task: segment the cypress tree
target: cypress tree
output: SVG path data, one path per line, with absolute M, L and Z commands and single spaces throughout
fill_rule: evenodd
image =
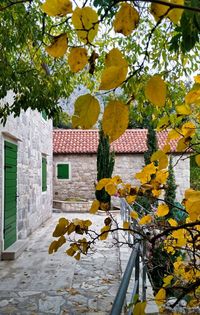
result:
M 157 151 L 157 142 L 156 133 L 152 125 L 153 124 L 148 123 L 147 132 L 147 150 L 144 154 L 144 159 L 145 165 L 147 165 L 151 163 L 151 155 L 155 152 Z M 140 196 L 139 195 L 136 201 L 145 209 L 150 210 L 151 208 L 151 206 L 156 206 L 157 204 L 157 202 L 150 191 L 149 193 L 146 193 L 146 195 Z M 136 210 L 141 211 L 140 207 L 139 206 L 135 206 Z
M 144 158 L 145 164 L 146 165 L 151 163 L 151 159 L 150 159 L 152 154 L 157 151 L 157 144 L 156 133 L 152 125 L 150 124 L 149 123 L 147 130 L 148 130 L 147 135 L 147 150 L 144 154 Z
M 173 167 L 172 162 L 172 156 L 170 156 L 168 170 L 168 174 L 169 172 L 168 178 L 166 182 L 166 187 L 164 200 L 168 206 L 170 210 L 175 206 L 176 198 L 176 190 L 177 186 L 175 182 L 175 176 Z
M 102 179 L 103 178 L 108 178 L 112 177 L 114 166 L 115 161 L 114 156 L 114 152 L 110 152 L 110 148 L 109 137 L 105 135 L 102 129 L 100 127 L 99 134 L 99 143 L 97 153 L 97 179 L 98 181 Z M 100 202 L 108 204 L 108 209 L 110 206 L 111 198 L 109 194 L 104 189 L 95 192 L 96 197 Z

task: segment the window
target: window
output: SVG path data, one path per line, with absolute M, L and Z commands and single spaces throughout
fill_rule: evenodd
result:
M 46 191 L 47 189 L 47 161 L 46 157 L 42 157 L 42 192 Z
M 71 173 L 70 165 L 69 163 L 63 163 L 61 164 L 57 164 L 57 179 L 70 179 L 70 174 L 71 176 L 70 171 Z
M 48 116 L 47 118 L 47 114 L 45 110 L 44 109 L 41 113 L 43 119 L 46 120 L 47 120 Z

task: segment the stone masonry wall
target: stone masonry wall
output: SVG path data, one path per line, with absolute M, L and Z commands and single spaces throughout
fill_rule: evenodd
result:
M 53 199 L 58 200 L 65 200 L 66 198 L 77 197 L 88 199 L 93 199 L 95 195 L 94 194 L 95 188 L 94 184 L 96 181 L 96 155 L 92 154 L 87 154 L 89 155 L 84 154 L 78 155 L 73 154 L 71 155 L 54 155 L 53 180 Z M 71 163 L 71 179 L 67 180 L 59 179 L 56 178 L 56 165 L 61 162 Z
M 176 190 L 177 196 L 177 200 L 181 202 L 184 197 L 184 191 L 190 187 L 190 155 L 188 154 L 184 154 L 184 156 L 180 157 L 180 155 L 174 155 L 173 158 L 174 171 L 175 175 L 177 188 Z
M 0 243 L 2 248 L 3 232 L 2 233 L 3 224 L 3 175 L 4 153 L 4 139 L 18 144 L 17 177 L 17 195 L 19 196 L 17 199 L 17 221 L 18 239 L 22 239 L 27 237 L 31 233 L 40 225 L 51 216 L 52 210 L 52 122 L 49 120 L 44 120 L 40 112 L 28 110 L 21 113 L 20 117 L 15 118 L 11 116 L 9 117 L 5 126 L 0 125 L 0 207 Z M 42 192 L 42 155 L 46 156 L 47 160 L 47 191 Z
M 72 154 L 68 154 L 66 155 L 54 155 L 53 180 L 53 199 L 58 200 L 65 200 L 66 198 L 77 197 L 88 199 L 93 199 L 95 195 L 94 194 L 94 184 L 96 180 L 96 154 L 78 154 L 80 155 Z M 115 165 L 113 175 L 120 175 L 123 181 L 128 182 L 135 184 L 139 183 L 134 177 L 135 173 L 139 172 L 144 165 L 143 154 L 117 154 L 115 160 Z M 189 159 L 186 158 L 186 154 L 176 165 L 176 162 L 180 155 L 175 155 L 174 158 L 175 172 L 177 188 L 177 200 L 181 201 L 184 195 L 184 191 L 189 187 L 190 183 L 190 176 Z M 61 162 L 71 162 L 71 179 L 67 180 L 61 180 L 56 178 L 56 165 Z

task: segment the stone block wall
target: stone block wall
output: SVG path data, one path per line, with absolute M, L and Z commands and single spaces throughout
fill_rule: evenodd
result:
M 177 188 L 176 191 L 177 195 L 177 199 L 180 203 L 184 197 L 184 193 L 186 189 L 190 188 L 190 156 L 189 154 L 185 154 L 182 156 L 178 155 L 173 155 L 173 160 L 174 170 Z
M 10 141 L 18 145 L 17 176 L 17 223 L 18 239 L 24 239 L 46 220 L 51 216 L 52 210 L 52 122 L 49 120 L 44 120 L 40 112 L 28 110 L 26 112 L 22 112 L 20 116 L 16 118 L 12 116 L 9 117 L 5 126 L 0 125 L 0 207 L 0 245 L 1 243 L 0 253 L 2 248 L 3 232 L 3 214 L 4 210 L 3 201 L 3 180 L 4 148 L 4 140 Z M 47 160 L 47 190 L 42 193 L 42 156 L 45 156 Z
M 54 164 L 53 171 L 53 199 L 58 200 L 64 200 L 68 198 L 75 197 L 86 199 L 93 199 L 95 196 L 94 191 L 95 193 L 96 171 L 96 154 L 78 154 L 80 155 L 72 154 L 64 155 L 58 154 L 60 155 L 54 155 L 54 159 L 53 164 Z M 61 179 L 56 179 L 56 164 L 62 162 L 71 163 L 71 179 L 67 180 Z
M 71 198 L 75 197 L 89 199 L 95 198 L 94 189 L 94 184 L 96 181 L 96 154 L 68 154 L 64 155 L 59 154 L 55 154 L 53 160 L 54 167 L 53 168 L 53 199 L 58 200 L 64 200 L 67 198 Z M 117 175 L 121 176 L 122 180 L 134 184 L 140 183 L 134 178 L 135 173 L 139 172 L 144 165 L 143 154 L 116 154 L 115 161 L 115 165 L 113 175 Z M 180 201 L 184 198 L 184 192 L 190 185 L 190 170 L 189 159 L 185 154 L 180 160 L 181 155 L 174 155 L 174 159 L 173 162 L 175 166 L 175 172 L 177 188 L 177 200 Z M 61 162 L 71 163 L 71 179 L 67 180 L 56 179 L 56 165 Z M 178 164 L 176 163 L 179 158 Z

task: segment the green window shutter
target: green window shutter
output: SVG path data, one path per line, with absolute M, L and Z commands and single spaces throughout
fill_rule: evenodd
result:
M 47 120 L 47 115 L 45 110 L 44 109 L 41 113 L 44 120 Z
M 46 191 L 47 189 L 47 159 L 44 157 L 42 157 L 42 191 Z
M 69 179 L 69 164 L 57 164 L 57 178 L 60 179 Z

